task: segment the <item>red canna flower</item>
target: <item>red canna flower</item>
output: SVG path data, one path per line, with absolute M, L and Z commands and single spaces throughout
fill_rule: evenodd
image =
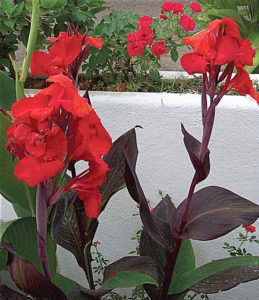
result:
M 256 227 L 251 225 L 246 226 L 242 225 L 242 228 L 245 228 L 245 230 L 251 232 L 249 233 L 254 233 L 256 231 Z
M 45 74 L 50 76 L 62 73 L 66 74 L 70 73 L 68 69 L 70 64 L 76 59 L 83 50 L 83 45 L 90 45 L 97 48 L 102 48 L 103 42 L 101 38 L 96 38 L 92 37 L 84 36 L 79 33 L 69 36 L 67 32 L 60 32 L 58 37 L 54 38 L 50 38 L 48 41 L 55 44 L 51 46 L 48 53 L 42 52 L 43 51 L 34 52 L 32 58 L 30 66 L 32 76 L 41 75 Z M 86 57 L 88 53 L 86 50 L 84 57 Z
M 161 7 L 162 11 L 166 12 L 169 11 L 173 11 L 173 15 L 174 14 L 178 15 L 179 13 L 183 13 L 184 11 L 183 7 L 185 6 L 181 3 L 168 1 L 164 3 Z
M 186 30 L 184 31 L 190 32 L 188 31 L 193 31 L 195 27 L 195 23 L 193 19 L 190 16 L 186 15 L 181 15 L 180 20 L 179 22 L 181 26 Z
M 143 27 L 141 28 L 145 27 L 149 27 L 152 23 L 152 17 L 146 16 L 142 16 L 144 17 L 140 17 L 140 22 L 138 23 L 137 24 L 138 27 Z
M 202 8 L 200 4 L 193 2 L 189 4 L 189 7 L 195 12 L 196 12 L 200 13 L 202 10 Z
M 6 147 L 8 151 L 12 151 L 13 155 L 18 157 L 19 161 L 16 165 L 14 171 L 14 175 L 19 179 L 25 182 L 30 186 L 34 186 L 40 182 L 47 180 L 54 176 L 65 167 L 64 160 L 67 150 L 67 139 L 64 133 L 54 121 L 49 118 L 45 120 L 38 119 L 31 116 L 16 120 L 10 127 L 7 132 L 8 139 Z M 34 102 L 32 98 L 30 102 Z
M 59 39 L 49 50 L 49 54 L 42 52 L 34 52 L 31 62 L 30 66 L 31 70 L 31 76 L 46 74 L 47 75 L 53 75 L 61 73 L 62 70 L 67 70 L 68 66 L 72 63 L 82 50 L 82 45 L 81 41 L 78 37 L 74 36 L 68 37 L 69 36 Z
M 253 58 L 255 54 L 255 50 L 251 48 L 251 44 L 249 39 L 242 39 L 238 30 L 238 26 L 233 19 L 225 18 L 221 20 L 216 20 L 210 23 L 208 28 L 191 37 L 183 38 L 184 43 L 193 47 L 194 51 L 191 53 L 185 54 L 181 59 L 181 63 L 184 69 L 190 74 L 209 72 L 212 78 L 216 73 L 216 67 L 224 66 L 226 64 L 232 64 L 229 75 L 223 88 L 226 91 L 233 90 L 238 92 L 242 95 L 250 94 L 259 104 L 259 95 L 254 88 L 247 72 L 245 71 L 244 66 L 253 64 Z M 231 79 L 232 70 L 234 65 L 237 70 L 235 77 Z
M 151 50 L 152 54 L 158 57 L 159 57 L 167 52 L 169 50 L 166 47 L 166 46 L 163 40 L 160 40 L 160 43 L 156 42 L 152 45 Z

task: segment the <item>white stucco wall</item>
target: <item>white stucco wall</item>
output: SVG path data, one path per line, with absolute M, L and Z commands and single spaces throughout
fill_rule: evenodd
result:
M 200 99 L 199 95 L 124 93 L 108 93 L 102 94 L 94 92 L 90 94 L 93 105 L 109 133 L 115 139 L 136 125 L 141 125 L 144 129 L 137 129 L 137 136 L 139 151 L 137 166 L 137 172 L 146 197 L 150 199 L 152 208 L 159 202 L 158 188 L 171 195 L 175 204 L 178 205 L 186 196 L 194 171 L 184 146 L 180 127 L 181 121 L 189 132 L 200 140 L 201 134 Z M 258 194 L 259 190 L 258 182 L 259 174 L 259 108 L 255 101 L 247 97 L 233 96 L 226 96 L 222 101 L 217 109 L 214 129 L 209 147 L 211 152 L 211 171 L 209 176 L 203 183 L 199 184 L 198 189 L 208 185 L 217 185 L 228 189 L 250 200 L 259 204 Z M 131 215 L 137 212 L 136 204 L 130 197 L 125 189 L 114 195 L 106 209 L 99 218 L 100 224 L 95 238 L 101 242 L 99 248 L 105 258 L 112 262 L 126 255 L 135 248 L 135 242 L 130 239 L 141 226 L 137 217 Z M 193 241 L 198 266 L 216 259 L 228 257 L 227 253 L 222 247 L 225 241 L 232 242 L 242 229 L 238 229 L 223 237 L 209 242 Z M 252 300 L 257 299 L 259 292 L 258 281 L 245 284 L 226 292 L 210 296 L 210 299 L 241 300 Z M 59 267 L 63 274 L 72 277 L 80 283 L 85 284 L 82 272 L 78 270 L 75 260 L 64 250 L 59 247 Z M 1 219 L 5 221 L 12 219 L 15 215 L 10 204 L 2 198 L 1 209 Z M 247 250 L 255 255 L 259 255 L 259 246 L 254 243 L 253 247 L 247 244 Z

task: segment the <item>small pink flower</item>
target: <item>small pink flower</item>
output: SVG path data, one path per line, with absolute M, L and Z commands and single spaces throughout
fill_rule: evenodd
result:
M 193 2 L 189 4 L 189 7 L 195 12 L 196 12 L 200 13 L 202 10 L 202 8 L 200 4 Z
M 195 23 L 193 19 L 190 16 L 186 15 L 182 15 L 180 18 L 180 22 L 179 22 L 182 27 L 183 27 L 185 31 L 190 32 L 188 31 L 193 31 L 195 27 Z
M 151 214 L 153 212 L 155 208 L 151 208 L 150 212 L 151 210 Z

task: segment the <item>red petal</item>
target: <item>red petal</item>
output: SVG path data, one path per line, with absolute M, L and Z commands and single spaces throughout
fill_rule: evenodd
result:
M 65 67 L 72 63 L 79 54 L 81 52 L 82 46 L 81 40 L 77 37 L 76 36 L 72 36 L 67 38 L 63 38 L 51 47 L 50 46 L 49 52 L 49 56 L 51 60 L 52 64 L 60 68 Z
M 88 44 L 86 43 L 90 42 L 90 45 L 96 48 L 100 48 L 99 49 L 103 47 L 103 42 L 102 38 L 97 38 L 86 36 L 84 44 Z
M 61 160 L 57 160 L 45 163 L 41 163 L 35 158 L 31 156 L 27 156 L 18 162 L 14 170 L 14 174 L 18 179 L 23 181 L 27 183 L 28 185 L 32 187 L 36 185 L 40 182 L 47 180 L 54 176 L 63 169 L 64 169 L 65 165 Z
M 215 65 L 224 65 L 231 62 L 235 61 L 237 57 L 239 49 L 239 46 L 237 40 L 230 36 L 222 36 L 218 38 L 217 45 L 217 52 L 218 52 L 214 62 Z
M 48 106 L 48 102 L 49 98 L 47 96 L 39 94 L 37 94 L 33 97 L 29 98 L 23 98 L 13 104 L 11 108 L 12 113 L 13 117 L 18 118 L 31 117 L 40 121 L 44 120 L 50 116 L 53 110 L 53 108 Z
M 188 74 L 202 73 L 202 74 L 206 73 L 206 68 L 209 63 L 207 60 L 206 60 L 201 56 L 194 53 L 188 53 L 184 55 L 183 55 L 181 59 L 181 64 L 185 71 L 189 73 Z
M 41 51 L 37 51 L 39 52 L 34 52 L 32 57 L 30 66 L 31 72 L 31 76 L 42 75 L 54 75 L 60 73 L 60 71 L 55 69 L 51 62 L 49 54 L 46 53 Z

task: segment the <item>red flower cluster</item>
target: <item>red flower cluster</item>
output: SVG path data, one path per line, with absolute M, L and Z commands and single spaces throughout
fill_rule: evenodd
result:
M 168 18 L 169 17 L 163 14 L 163 13 L 172 11 L 174 12 L 172 13 L 177 15 L 181 13 L 184 13 L 184 5 L 181 3 L 173 2 L 170 1 L 166 2 L 161 6 L 162 14 L 160 15 L 160 19 L 167 20 Z M 190 32 L 188 31 L 193 31 L 195 27 L 195 22 L 190 16 L 186 15 L 181 15 L 179 23 L 184 29 L 185 31 Z M 195 11 L 197 12 L 201 12 L 201 7 L 199 4 L 195 3 L 191 3 L 189 6 Z
M 94 110 L 88 103 L 87 99 L 80 96 L 74 88 L 73 82 L 66 76 L 61 74 L 48 77 L 47 81 L 52 82 L 52 85 L 36 94 L 34 97 L 21 99 L 12 106 L 12 115 L 16 120 L 7 131 L 8 140 L 6 146 L 7 150 L 11 151 L 19 160 L 15 167 L 14 173 L 17 178 L 25 182 L 30 186 L 34 186 L 39 183 L 48 180 L 57 175 L 72 161 L 76 161 L 83 160 L 88 162 L 89 168 L 71 180 L 64 189 L 67 190 L 75 190 L 78 194 L 79 198 L 84 201 L 84 204 L 87 216 L 95 218 L 100 214 L 101 198 L 98 188 L 103 182 L 109 166 L 100 158 L 107 153 L 112 145 L 111 139 Z
M 32 76 L 41 75 L 48 75 L 50 76 L 62 73 L 65 75 L 69 73 L 69 66 L 79 55 L 83 50 L 84 46 L 88 46 L 90 45 L 97 48 L 102 48 L 103 43 L 101 38 L 95 38 L 91 37 L 83 36 L 79 33 L 75 35 L 69 36 L 67 32 L 60 32 L 59 37 L 49 39 L 48 41 L 55 44 L 49 48 L 49 53 L 41 52 L 43 51 L 34 52 L 32 58 L 30 66 Z M 84 57 L 86 57 L 88 53 L 87 51 L 84 51 Z
M 193 19 L 190 16 L 186 15 L 181 15 L 179 23 L 185 30 L 185 31 L 190 32 L 188 31 L 193 31 L 195 27 L 195 23 Z
M 254 233 L 256 231 L 256 227 L 251 225 L 247 226 L 242 225 L 242 228 L 245 228 L 245 230 L 251 232 L 249 233 Z
M 202 8 L 200 4 L 193 2 L 189 4 L 189 7 L 195 12 L 196 12 L 200 13 L 202 10 Z
M 143 16 L 145 17 L 140 17 L 140 21 L 141 22 L 137 23 L 137 26 L 141 27 L 136 33 L 136 34 L 132 32 L 127 35 L 127 40 L 130 44 L 127 45 L 127 50 L 130 56 L 133 57 L 137 56 L 138 54 L 141 55 L 143 54 L 144 48 L 147 45 L 151 45 L 153 42 L 154 38 L 154 34 L 151 28 L 149 27 L 152 23 L 152 18 L 148 16 Z M 151 50 L 152 54 L 157 55 L 155 56 L 159 57 L 168 51 L 167 47 L 161 39 L 160 43 L 156 42 L 152 45 Z
M 131 43 L 127 45 L 127 50 L 130 56 L 133 57 L 137 56 L 138 54 L 141 55 L 143 54 L 145 44 L 146 45 L 151 45 L 153 41 L 154 37 L 153 30 L 149 27 L 152 23 L 152 17 L 146 16 L 143 17 L 140 17 L 140 22 L 136 24 L 138 25 L 136 26 L 141 27 L 136 33 L 136 34 L 132 32 L 127 35 L 127 41 Z
M 152 45 L 151 50 L 152 54 L 157 56 L 158 57 L 159 57 L 167 52 L 169 50 L 166 47 L 166 46 L 163 40 L 160 40 L 160 43 L 156 42 Z
M 162 5 L 161 7 L 162 11 L 166 12 L 173 11 L 173 15 L 174 14 L 178 15 L 179 13 L 183 13 L 184 11 L 183 7 L 185 6 L 181 3 L 168 1 L 163 4 Z
M 245 65 L 253 66 L 253 58 L 255 54 L 255 50 L 250 46 L 252 45 L 249 39 L 242 39 L 238 30 L 238 26 L 233 19 L 225 18 L 225 17 L 221 20 L 216 20 L 209 23 L 209 27 L 195 35 L 190 37 L 183 38 L 183 42 L 187 45 L 191 45 L 194 50 L 192 53 L 185 54 L 181 59 L 181 63 L 184 69 L 190 74 L 200 73 L 204 74 L 208 71 L 213 79 L 218 72 L 218 68 L 222 65 L 231 64 L 232 67 L 231 72 L 226 81 L 224 88 L 227 91 L 232 90 L 237 91 L 241 95 L 250 94 L 259 104 L 259 95 L 253 87 L 248 74 L 244 68 Z M 230 78 L 235 65 L 237 72 L 233 79 Z

